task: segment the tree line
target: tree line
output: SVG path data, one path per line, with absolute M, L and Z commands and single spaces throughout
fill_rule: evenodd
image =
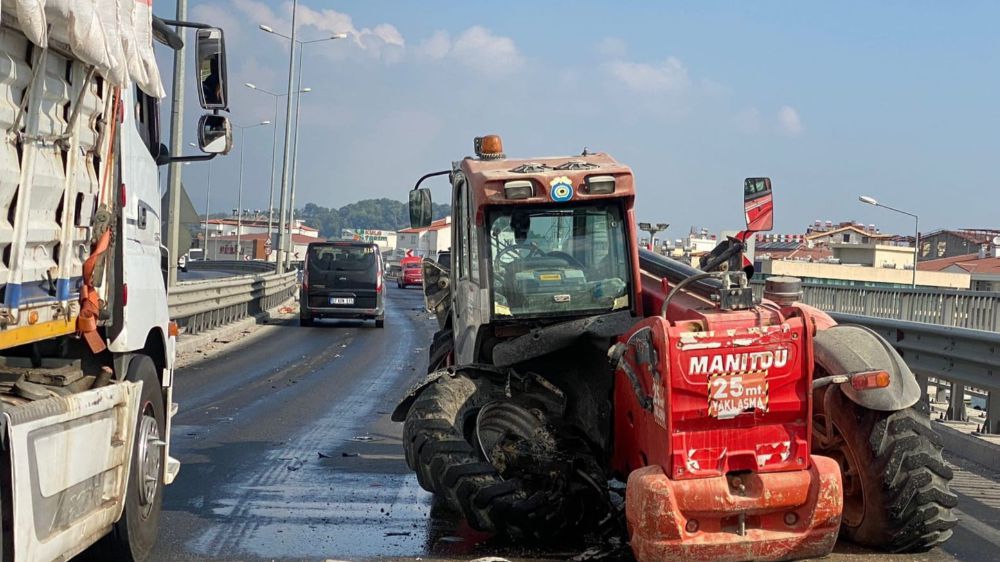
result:
M 408 205 L 403 202 L 385 198 L 363 200 L 345 205 L 339 208 L 328 208 L 308 202 L 303 208 L 296 211 L 296 218 L 302 219 L 306 225 L 318 229 L 320 237 L 327 238 L 339 237 L 343 228 L 356 229 L 372 229 L 396 231 L 410 227 Z M 442 204 L 433 204 L 433 216 L 435 220 L 450 215 L 450 205 Z

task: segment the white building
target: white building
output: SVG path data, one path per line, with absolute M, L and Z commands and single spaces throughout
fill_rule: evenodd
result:
M 268 222 L 266 218 L 258 217 L 243 220 L 239 222 L 235 219 L 228 218 L 224 219 L 210 219 L 206 221 L 201 221 L 200 229 L 203 233 L 207 222 L 208 226 L 209 237 L 220 236 L 236 236 L 238 224 L 241 235 L 254 234 L 266 234 L 268 230 Z M 308 226 L 301 219 L 294 219 L 292 227 L 292 233 L 313 237 L 318 237 L 318 230 Z M 279 226 L 279 220 L 273 219 L 271 226 L 272 232 L 277 233 Z
M 425 228 L 409 228 L 398 231 L 396 238 L 397 253 L 404 253 L 408 250 L 412 250 L 414 255 L 436 259 L 438 252 L 450 249 L 451 245 L 451 215 L 435 221 Z

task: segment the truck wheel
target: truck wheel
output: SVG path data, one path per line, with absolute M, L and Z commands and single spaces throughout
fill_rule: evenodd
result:
M 462 513 L 472 527 L 481 531 L 505 533 L 511 537 L 538 540 L 569 537 L 569 533 L 576 530 L 584 514 L 574 503 L 572 509 L 567 509 L 571 504 L 539 487 L 530 489 L 522 479 L 514 477 L 503 479 L 494 466 L 485 460 L 466 435 L 475 421 L 478 410 L 488 403 L 505 398 L 503 388 L 482 377 L 472 377 L 462 374 L 443 376 L 423 391 L 411 407 L 404 424 L 403 442 L 406 459 L 424 489 L 443 497 L 452 508 Z
M 429 348 L 428 374 L 444 368 L 449 364 L 454 347 L 453 336 L 453 332 L 450 328 L 446 328 L 435 333 Z
M 308 316 L 300 313 L 299 325 L 303 327 L 310 327 L 314 326 L 314 321 L 312 316 Z
M 379 317 L 375 319 L 375 327 L 380 329 L 384 328 L 384 317 Z
M 165 425 L 164 400 L 155 365 L 147 355 L 136 355 L 129 364 L 125 380 L 142 383 L 140 408 L 129 476 L 126 492 L 124 512 L 121 518 L 113 525 L 111 533 L 98 544 L 103 555 L 102 559 L 126 562 L 140 562 L 148 559 L 156 540 L 164 492 L 163 473 L 165 462 Z
M 866 409 L 852 402 L 835 387 L 816 391 L 814 402 L 814 423 L 813 452 L 836 459 L 842 468 L 844 503 L 841 532 L 847 538 L 858 544 L 893 552 L 922 552 L 941 544 L 950 538 L 957 520 L 951 509 L 957 505 L 957 496 L 948 489 L 954 473 L 943 461 L 941 439 L 931 426 L 926 404 L 919 402 L 912 407 L 894 412 L 883 412 Z M 828 403 L 824 403 L 824 391 L 830 394 Z

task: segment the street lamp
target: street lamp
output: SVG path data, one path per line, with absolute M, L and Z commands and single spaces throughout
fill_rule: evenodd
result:
M 207 187 L 206 191 L 205 208 L 204 244 L 203 251 L 203 259 L 208 259 L 209 220 L 210 216 L 210 197 L 212 173 L 212 161 L 209 159 L 208 170 Z M 194 148 L 198 148 L 197 144 L 193 142 L 189 142 L 188 145 Z
M 246 129 L 269 125 L 272 123 L 268 119 L 258 123 L 249 125 L 239 125 L 234 123 L 233 126 L 240 130 L 240 161 L 239 184 L 237 218 L 236 251 L 237 259 L 242 260 L 241 236 L 242 232 L 242 222 L 243 210 L 242 205 L 243 183 L 244 155 L 245 144 L 244 142 Z
M 269 194 L 268 217 L 268 236 L 270 237 L 273 230 L 273 201 L 275 178 L 275 153 L 277 137 L 277 127 L 273 128 L 272 152 L 271 175 Z M 243 85 L 253 90 L 272 96 L 275 102 L 273 122 L 277 123 L 278 107 L 278 102 L 280 98 L 289 94 L 285 93 L 276 93 L 248 82 Z M 296 93 L 304 93 L 312 91 L 312 89 L 307 87 Z
M 657 233 L 665 230 L 669 227 L 669 223 L 658 223 L 654 224 L 646 222 L 638 223 L 639 230 L 648 232 L 650 236 L 650 248 L 655 250 L 655 237 Z
M 912 287 L 916 289 L 916 279 L 918 259 L 919 237 L 919 219 L 917 215 L 909 212 L 894 208 L 884 204 L 880 203 L 875 199 L 869 196 L 859 196 L 859 201 L 873 206 L 880 207 L 906 215 L 914 218 L 915 222 L 914 251 L 914 260 L 912 272 Z
M 289 67 L 288 91 L 292 91 L 292 85 L 294 74 L 293 66 L 295 46 L 299 46 L 298 67 L 298 82 L 296 88 L 296 96 L 295 139 L 293 144 L 290 138 L 292 99 L 290 95 L 286 106 L 285 153 L 282 170 L 282 181 L 279 210 L 279 243 L 277 257 L 277 271 L 281 273 L 290 263 L 291 243 L 293 226 L 294 208 L 295 168 L 297 157 L 298 118 L 303 90 L 301 86 L 302 64 L 302 55 L 305 45 L 347 38 L 347 33 L 336 33 L 326 38 L 304 41 L 296 39 L 296 18 L 297 0 L 293 0 L 291 35 L 285 35 L 264 24 L 259 25 L 259 30 L 288 39 L 291 43 Z M 285 231 L 285 210 L 286 193 L 289 197 L 288 218 L 288 235 Z M 289 154 L 291 150 L 291 177 L 289 180 Z M 286 258 L 282 261 L 282 252 Z

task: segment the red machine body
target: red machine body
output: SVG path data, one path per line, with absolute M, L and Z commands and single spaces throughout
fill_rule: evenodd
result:
M 681 293 L 671 302 L 666 319 L 657 314 L 669 287 L 655 276 L 643 274 L 643 307 L 650 315 L 621 338 L 626 347 L 616 375 L 613 469 L 628 478 L 626 509 L 633 549 L 641 562 L 677 559 L 732 560 L 777 560 L 825 555 L 833 548 L 839 529 L 842 504 L 840 467 L 834 461 L 811 455 L 812 379 L 813 362 L 811 337 L 815 328 L 808 310 L 797 306 L 781 307 L 767 301 L 753 310 L 723 311 L 692 293 Z

